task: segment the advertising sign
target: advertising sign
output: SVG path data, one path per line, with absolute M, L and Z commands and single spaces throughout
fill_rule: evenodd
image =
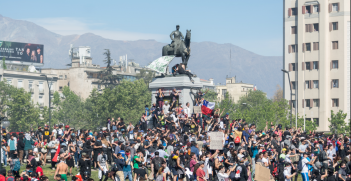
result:
M 44 46 L 39 44 L 24 43 L 5 41 L 0 41 L 0 58 L 1 60 L 4 56 L 6 60 L 7 61 L 11 61 L 14 63 L 25 62 L 39 64 L 43 64 L 44 62 Z

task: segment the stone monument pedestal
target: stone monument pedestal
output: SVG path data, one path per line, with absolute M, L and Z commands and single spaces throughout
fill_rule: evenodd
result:
M 191 88 L 196 89 L 202 89 L 203 85 L 200 81 L 200 77 L 193 77 L 194 83 L 192 83 L 187 75 L 183 74 L 174 76 L 172 75 L 164 77 L 160 77 L 154 78 L 150 84 L 149 85 L 149 89 L 151 90 L 152 94 L 152 103 L 156 103 L 156 94 L 158 93 L 158 89 L 161 88 L 165 96 L 164 101 L 168 100 L 168 103 L 170 103 L 170 97 L 169 97 L 174 87 L 179 92 L 180 92 L 179 96 L 178 103 L 182 103 L 183 107 L 185 107 L 187 102 L 191 103 L 190 104 L 190 109 L 192 113 L 193 111 L 193 105 L 194 97 L 191 93 Z M 192 91 L 195 92 L 195 90 Z

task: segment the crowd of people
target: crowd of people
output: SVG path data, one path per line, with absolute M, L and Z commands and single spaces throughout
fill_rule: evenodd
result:
M 262 130 L 257 130 L 256 125 L 247 123 L 242 119 L 231 119 L 228 113 L 224 114 L 225 110 L 215 109 L 210 115 L 193 114 L 189 107 L 190 103 L 186 103 L 184 107 L 177 103 L 178 92 L 174 89 L 169 103 L 163 100 L 164 94 L 159 90 L 157 102 L 150 106 L 145 106 L 145 110 L 137 124 L 132 124 L 128 118 L 107 118 L 106 127 L 100 130 L 93 130 L 75 129 L 68 126 L 59 125 L 52 128 L 39 126 L 37 130 L 19 134 L 9 133 L 2 129 L 2 162 L 4 166 L 11 165 L 8 170 L 0 169 L 0 180 L 49 180 L 42 167 L 49 163 L 51 169 L 55 171 L 54 180 L 92 180 L 92 172 L 96 170 L 100 181 L 109 179 L 123 181 L 127 179 L 131 181 L 153 180 L 160 181 L 206 181 L 252 181 L 256 178 L 255 167 L 259 165 L 267 168 L 271 175 L 272 180 L 285 181 L 301 180 L 306 181 L 320 181 L 325 180 L 350 181 L 350 135 L 338 134 L 329 134 L 303 131 L 299 128 L 283 127 L 279 124 L 266 123 L 266 127 Z M 223 147 L 219 149 L 211 149 L 210 135 L 215 132 L 223 134 Z M 194 104 L 201 105 L 203 93 L 199 92 L 197 100 Z M 80 170 L 78 174 L 72 175 L 73 168 Z M 25 165 L 25 170 L 21 170 L 21 165 Z

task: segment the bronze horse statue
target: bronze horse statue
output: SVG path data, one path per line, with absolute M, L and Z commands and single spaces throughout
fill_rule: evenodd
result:
M 190 56 L 190 46 L 191 34 L 191 30 L 186 30 L 186 35 L 184 39 L 181 44 L 176 51 L 176 54 L 174 54 L 174 48 L 177 48 L 170 45 L 172 44 L 170 44 L 163 46 L 162 51 L 162 56 L 176 55 L 174 56 L 177 57 L 182 57 L 182 62 L 187 68 L 187 64 Z

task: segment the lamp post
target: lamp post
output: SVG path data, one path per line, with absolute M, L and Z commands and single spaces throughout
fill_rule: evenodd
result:
M 0 122 L 2 127 L 5 127 L 5 130 L 8 126 L 9 128 L 10 123 L 7 118 L 8 117 L 0 117 Z M 1 153 L 0 154 L 0 171 L 2 168 L 1 159 L 2 161 Z
M 42 76 L 44 76 L 46 78 L 49 90 L 49 131 L 51 129 L 50 125 L 51 121 L 51 86 L 53 85 L 51 85 L 53 77 L 52 79 L 51 77 L 51 81 L 50 85 L 48 79 L 47 75 L 43 74 L 39 75 Z
M 296 95 L 292 93 L 291 81 L 290 80 L 289 72 L 284 69 L 281 69 L 281 71 L 284 71 L 282 72 L 287 73 L 289 82 L 290 90 L 290 98 L 291 104 L 293 104 L 292 101 L 292 95 Z M 292 105 L 290 108 L 290 118 L 291 128 L 292 126 Z M 296 120 L 296 130 L 297 128 L 297 118 Z M 294 106 L 296 106 L 295 109 L 296 111 L 297 109 L 297 105 Z M 297 117 L 297 114 L 296 115 Z

